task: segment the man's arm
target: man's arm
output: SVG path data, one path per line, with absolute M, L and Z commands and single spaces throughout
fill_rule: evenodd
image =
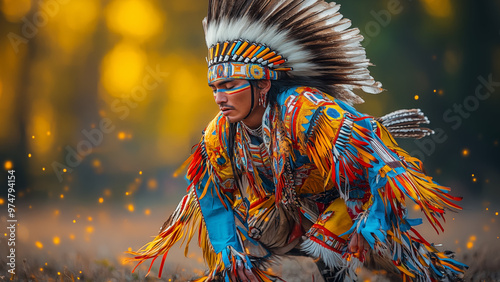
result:
M 441 186 L 424 174 L 421 162 L 409 155 L 396 144 L 384 128 L 371 117 L 361 114 L 350 106 L 337 100 L 333 101 L 329 99 L 321 92 L 309 89 L 299 89 L 296 94 L 289 97 L 282 107 L 283 120 L 288 123 L 288 132 L 297 132 L 290 135 L 319 170 L 325 182 L 325 187 L 332 182 L 345 202 L 354 221 L 350 229 L 338 237 L 355 233 L 349 244 L 352 249 L 364 247 L 363 237 L 371 248 L 391 260 L 402 273 L 411 277 L 423 275 L 427 277 L 429 269 L 445 269 L 450 272 L 463 271 L 463 266 L 440 253 L 419 234 L 413 227 L 421 223 L 421 219 L 411 219 L 407 217 L 406 198 L 411 199 L 417 204 L 434 227 L 442 229 L 441 222 L 446 208 L 460 209 L 451 201 L 459 199 L 448 195 L 449 188 Z M 432 275 L 437 276 L 442 275 L 436 270 Z M 429 256 L 438 259 L 428 261 Z

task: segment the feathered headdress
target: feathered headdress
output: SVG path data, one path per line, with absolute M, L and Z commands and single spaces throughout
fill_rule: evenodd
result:
M 361 89 L 368 93 L 376 94 L 382 92 L 381 83 L 375 81 L 368 71 L 370 63 L 360 42 L 364 39 L 357 28 L 350 28 L 351 21 L 343 17 L 339 12 L 340 5 L 319 0 L 209 0 L 208 16 L 203 21 L 209 54 L 207 58 L 209 83 L 222 79 L 266 79 L 277 80 L 284 77 L 308 79 L 316 81 L 334 97 L 350 103 L 363 103 L 362 99 L 351 91 L 354 89 Z

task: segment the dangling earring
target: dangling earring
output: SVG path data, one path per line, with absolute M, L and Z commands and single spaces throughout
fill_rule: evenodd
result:
M 268 94 L 267 92 L 263 93 L 261 91 L 259 98 L 259 102 L 258 102 L 260 106 L 266 107 L 267 99 L 267 94 Z

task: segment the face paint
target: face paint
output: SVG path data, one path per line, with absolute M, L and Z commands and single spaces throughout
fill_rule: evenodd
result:
M 246 82 L 246 83 L 240 86 L 231 88 L 232 89 L 218 89 L 212 93 L 216 96 L 217 93 L 221 92 L 226 94 L 229 95 L 237 94 L 247 90 L 251 88 L 251 86 L 249 82 Z

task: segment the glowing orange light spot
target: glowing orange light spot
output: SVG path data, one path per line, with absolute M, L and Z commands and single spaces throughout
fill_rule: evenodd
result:
M 141 171 L 139 171 L 139 173 L 141 176 L 143 172 Z
M 467 245 L 468 250 L 469 249 L 473 248 L 474 245 L 473 242 L 468 242 Z
M 59 215 L 60 211 L 59 210 L 55 210 L 54 212 L 54 216 L 55 214 L 56 216 Z
M 415 95 L 414 98 L 415 100 L 419 100 L 419 95 Z
M 39 271 L 43 272 L 43 268 L 40 268 Z
M 32 155 L 31 154 L 30 152 L 28 155 L 28 156 L 30 159 Z
M 45 171 L 45 167 L 42 167 L 42 170 Z
M 131 247 L 128 247 L 128 250 L 129 252 L 133 250 L 132 249 Z
M 0 198 L 0 205 L 3 205 L 5 202 L 3 198 Z
M 135 211 L 134 210 L 134 205 L 133 204 L 129 204 L 128 206 L 128 210 L 131 212 Z
M 475 235 L 471 235 L 469 239 L 469 240 L 473 242 L 476 241 L 477 237 Z
M 129 192 L 126 192 L 125 195 L 128 196 L 129 194 Z
M 111 196 L 111 190 L 109 189 L 105 189 L 104 192 L 104 196 L 108 197 Z
M 36 240 L 35 245 L 36 247 L 40 249 L 44 248 L 43 247 L 43 244 L 41 242 L 37 241 Z
M 61 273 L 59 272 L 56 273 L 59 275 L 61 275 Z
M 67 172 L 67 169 L 65 168 L 64 167 L 63 172 Z
M 101 166 L 101 163 L 99 159 L 95 159 L 92 164 L 93 164 L 94 168 L 95 166 L 96 168 Z
M 148 188 L 152 189 L 156 189 L 158 185 L 157 181 L 155 180 L 157 179 L 150 179 L 148 182 Z
M 76 223 L 76 220 L 73 220 L 73 223 Z
M 8 162 L 7 160 L 4 164 L 4 168 L 7 170 L 9 170 L 13 168 L 13 164 L 12 162 L 8 160 Z
M 435 89 L 432 91 L 435 93 L 438 91 Z
M 126 136 L 125 132 L 119 132 L 118 135 L 118 139 L 123 140 L 127 137 Z
M 104 200 L 101 196 L 98 201 L 99 203 L 103 203 Z
M 420 210 L 420 206 L 416 204 L 415 204 L 413 208 L 415 211 L 419 211 Z
M 145 215 L 150 215 L 151 213 L 152 212 L 148 209 L 147 208 L 144 212 Z
M 54 245 L 59 245 L 60 243 L 60 238 L 56 236 L 56 237 L 53 238 L 53 241 Z
M 33 134 L 32 139 L 35 139 L 35 136 Z
M 497 217 L 499 213 L 497 212 L 495 214 Z
M 473 182 L 477 182 L 477 178 L 473 178 Z
M 462 150 L 462 154 L 465 158 L 466 157 L 470 154 L 469 149 L 464 149 Z
M 94 227 L 92 226 L 87 226 L 86 228 L 86 232 L 89 233 L 93 233 L 94 229 Z
M 90 216 L 86 219 L 88 219 L 88 221 L 92 221 L 94 219 Z
M 64 197 L 63 193 L 62 195 L 61 193 L 60 198 L 63 199 Z
M 72 241 L 73 240 L 75 239 L 75 235 L 74 234 L 70 234 L 69 237 Z

